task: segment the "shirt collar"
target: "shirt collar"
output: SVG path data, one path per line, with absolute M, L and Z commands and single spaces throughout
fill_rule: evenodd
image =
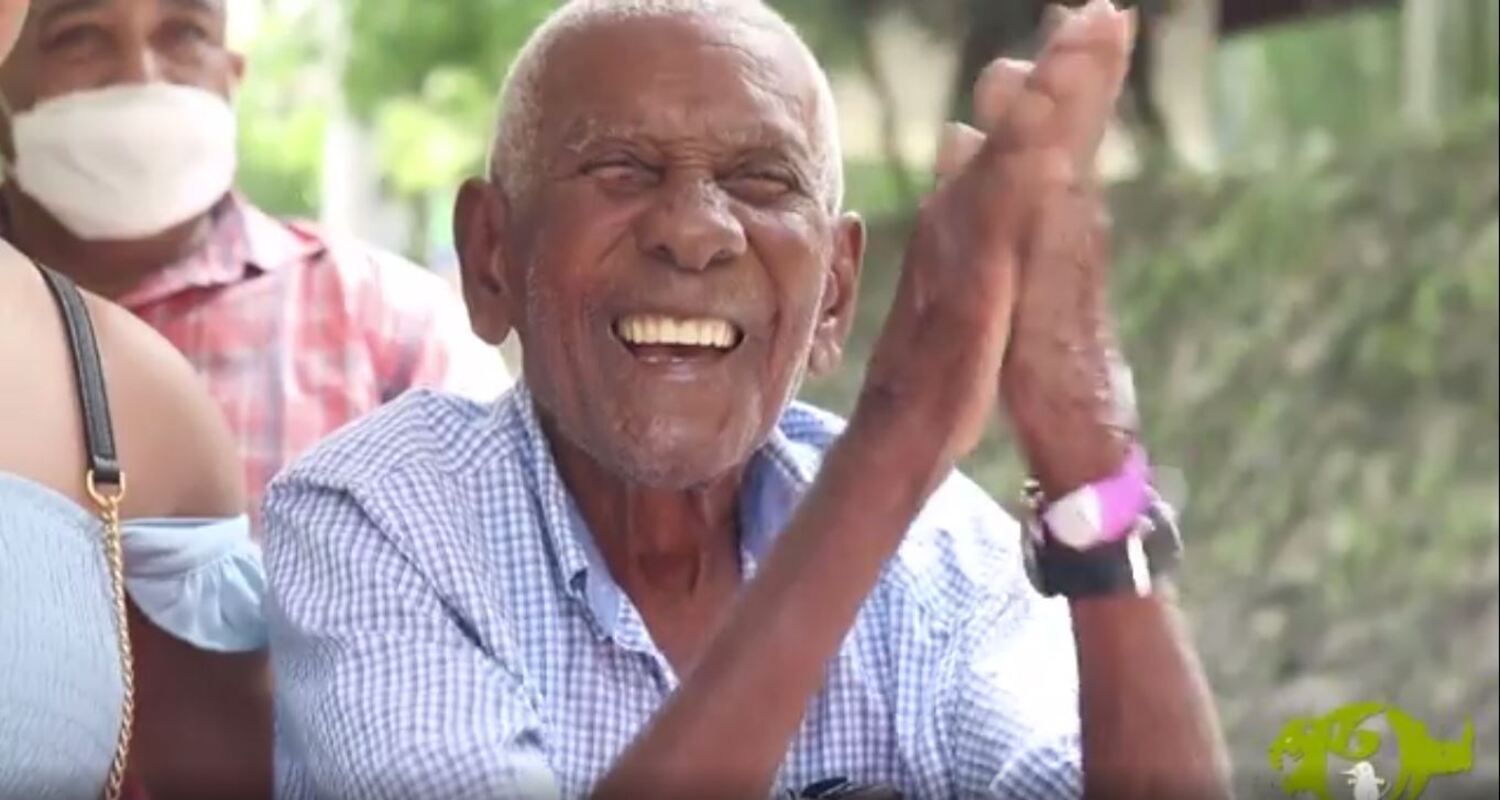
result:
M 294 262 L 316 256 L 323 249 L 320 241 L 315 237 L 277 221 L 255 207 L 237 193 L 231 192 L 213 209 L 211 227 L 207 240 L 199 250 L 153 274 L 134 289 L 119 299 L 121 305 L 136 309 L 188 290 L 217 288 L 241 282 L 260 274 L 279 270 Z
M 575 501 L 563 482 L 538 419 L 533 397 L 523 383 L 518 381 L 515 389 L 496 402 L 500 415 L 511 417 L 522 432 L 523 459 L 539 505 L 544 533 L 555 556 L 556 579 L 569 593 L 584 603 L 599 630 L 607 637 L 615 636 L 625 618 L 626 596 L 613 579 Z M 787 522 L 801 497 L 810 485 L 817 466 L 814 459 L 796 449 L 779 424 L 748 465 L 740 497 L 741 552 L 746 577 L 753 575 L 758 564 Z

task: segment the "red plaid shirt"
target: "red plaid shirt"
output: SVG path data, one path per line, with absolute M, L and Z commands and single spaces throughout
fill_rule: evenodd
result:
M 330 432 L 414 386 L 438 386 L 483 399 L 494 397 L 510 382 L 501 357 L 469 332 L 466 311 L 452 286 L 425 269 L 352 240 L 335 238 L 304 224 L 279 222 L 233 195 L 218 209 L 213 234 L 203 251 L 154 275 L 119 301 L 171 341 L 204 377 L 238 441 L 253 515 L 258 521 L 259 501 L 267 482 L 285 465 Z

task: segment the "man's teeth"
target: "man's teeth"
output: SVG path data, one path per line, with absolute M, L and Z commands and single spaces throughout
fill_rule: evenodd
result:
M 735 327 L 725 320 L 709 318 L 698 318 L 684 319 L 650 315 L 636 315 L 623 318 L 617 324 L 617 333 L 626 342 L 633 345 L 680 345 L 712 347 L 726 349 L 734 346 L 737 336 Z

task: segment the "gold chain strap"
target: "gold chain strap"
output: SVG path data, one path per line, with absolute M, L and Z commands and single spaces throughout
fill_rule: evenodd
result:
M 88 493 L 97 506 L 104 525 L 104 549 L 109 571 L 114 611 L 123 688 L 122 717 L 114 754 L 106 782 L 104 800 L 121 800 L 134 719 L 134 682 L 133 655 L 128 626 L 120 513 L 120 506 L 127 491 L 123 472 L 111 491 L 102 491 L 91 469 L 86 476 L 86 486 Z

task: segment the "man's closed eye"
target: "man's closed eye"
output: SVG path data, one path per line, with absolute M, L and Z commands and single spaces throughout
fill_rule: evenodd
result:
M 771 204 L 801 189 L 795 177 L 782 171 L 767 169 L 755 169 L 735 173 L 722 180 L 724 187 L 737 198 L 753 205 Z
M 583 172 L 598 181 L 607 189 L 613 191 L 627 191 L 648 188 L 657 184 L 661 178 L 660 171 L 637 159 L 626 157 L 613 157 L 607 159 L 591 162 L 584 167 Z

